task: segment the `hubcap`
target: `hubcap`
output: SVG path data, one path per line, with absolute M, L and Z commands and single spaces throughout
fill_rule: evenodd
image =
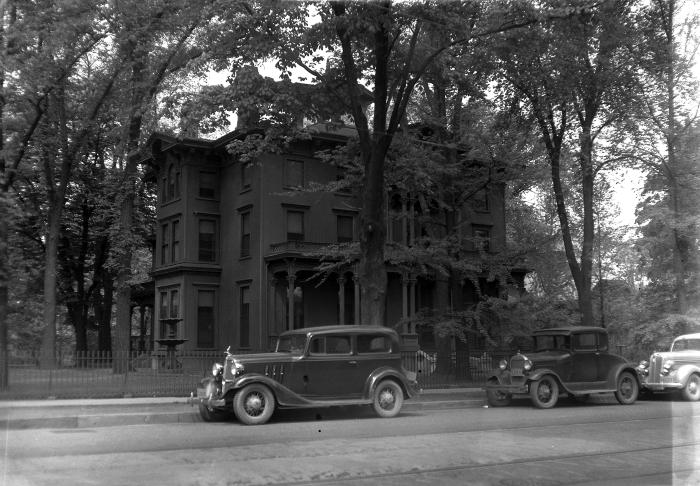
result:
M 538 387 L 538 398 L 543 401 L 546 402 L 550 400 L 551 399 L 552 391 L 550 386 L 549 383 L 541 383 Z
M 632 395 L 633 385 L 632 387 L 631 379 L 627 378 L 626 378 L 621 382 L 620 389 L 620 393 L 626 398 L 630 398 Z
M 688 382 L 687 389 L 688 387 L 688 392 L 692 395 L 697 395 L 698 393 L 698 379 L 692 379 Z
M 385 388 L 380 392 L 379 399 L 379 404 L 382 409 L 389 410 L 394 407 L 395 398 L 391 389 Z
M 245 405 L 245 409 L 247 414 L 252 416 L 256 416 L 260 415 L 263 411 L 265 407 L 265 402 L 264 398 L 261 394 L 257 393 L 250 393 L 246 398 Z

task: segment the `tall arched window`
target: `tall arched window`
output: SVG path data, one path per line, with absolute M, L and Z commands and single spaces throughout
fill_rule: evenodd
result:
M 175 168 L 174 164 L 171 164 L 168 169 L 168 173 L 167 180 L 168 180 L 167 187 L 167 194 L 166 199 L 169 200 L 173 199 L 175 196 Z

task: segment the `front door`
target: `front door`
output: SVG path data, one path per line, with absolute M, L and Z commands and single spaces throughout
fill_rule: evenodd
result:
M 571 382 L 570 387 L 575 390 L 581 388 L 589 388 L 598 381 L 598 357 L 596 333 L 581 333 L 572 335 L 572 363 Z
M 362 385 L 358 383 L 358 360 L 352 353 L 352 339 L 350 335 L 326 335 L 324 336 L 314 336 L 310 343 L 308 356 L 306 357 L 303 377 L 305 385 L 304 396 L 310 399 L 341 399 L 358 398 L 362 392 Z

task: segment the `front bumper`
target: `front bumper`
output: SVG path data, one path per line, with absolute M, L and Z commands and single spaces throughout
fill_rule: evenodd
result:
M 507 394 L 529 394 L 529 388 L 527 384 L 487 384 L 481 388 L 489 392 L 489 390 L 496 391 Z
M 642 387 L 648 389 L 652 391 L 679 390 L 683 388 L 683 383 L 673 382 L 642 382 Z
M 514 395 L 517 394 L 529 394 L 529 378 L 523 375 L 513 375 L 507 370 L 491 377 L 489 382 L 488 382 L 481 388 L 487 391 L 497 391 L 502 393 Z
M 192 391 L 187 401 L 192 406 L 203 404 L 210 408 L 217 408 L 225 407 L 225 399 L 220 396 L 216 382 L 211 379 L 205 379 L 197 388 L 197 393 L 196 397 Z
M 407 383 L 407 392 L 408 398 L 412 398 L 419 395 L 422 391 L 422 390 L 419 384 L 416 380 L 412 380 Z

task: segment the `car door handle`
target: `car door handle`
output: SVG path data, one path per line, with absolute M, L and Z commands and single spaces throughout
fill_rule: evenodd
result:
M 357 361 L 353 360 L 352 360 L 348 362 L 348 364 L 353 365 L 357 365 Z

